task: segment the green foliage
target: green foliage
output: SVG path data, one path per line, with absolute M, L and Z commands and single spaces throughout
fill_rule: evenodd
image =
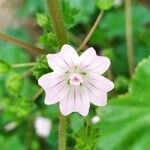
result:
M 102 52 L 102 55 L 107 57 L 110 58 L 111 61 L 114 61 L 115 60 L 115 56 L 113 50 L 114 49 L 109 48 L 108 49 L 104 49 Z
M 144 150 L 150 149 L 150 147 L 148 135 L 150 135 L 150 103 L 149 99 L 150 95 L 150 87 L 149 89 L 150 81 L 150 56 L 148 59 L 144 59 L 143 61 L 139 63 L 134 74 L 130 84 L 129 85 L 129 92 L 126 94 L 113 99 L 109 101 L 109 105 L 104 108 L 100 109 L 98 109 L 98 113 L 101 117 L 101 134 L 102 134 L 100 143 L 98 143 L 98 149 L 117 150 L 124 150 L 128 149 L 137 150 L 141 149 Z M 114 139 L 116 140 L 112 142 L 113 138 Z
M 95 125 L 91 124 L 91 120 L 92 115 L 95 115 L 95 106 L 91 107 L 87 120 L 90 126 L 86 126 L 83 118 L 79 115 L 75 113 L 71 115 L 68 127 L 67 140 L 67 149 L 88 150 L 96 149 L 95 147 L 97 144 L 97 150 L 122 150 L 126 149 L 133 150 L 145 150 L 150 149 L 149 139 L 150 131 L 150 117 L 149 88 L 150 82 L 149 65 L 150 67 L 149 59 L 139 64 L 133 77 L 130 83 L 127 77 L 128 68 L 125 37 L 125 21 L 124 6 L 122 7 L 111 9 L 112 6 L 111 0 L 99 0 L 96 2 L 96 0 L 62 0 L 62 13 L 67 29 L 74 35 L 77 40 L 71 39 L 75 46 L 79 45 L 80 41 L 87 33 L 90 29 L 99 11 L 96 6 L 97 4 L 100 9 L 109 9 L 111 10 L 106 11 L 96 31 L 90 40 L 88 46 L 96 47 L 97 53 L 101 54 L 110 58 L 112 63 L 113 76 L 115 80 L 115 89 L 113 93 L 114 98 L 110 100 L 108 106 L 102 108 L 98 108 L 98 114 L 100 115 L 101 121 Z M 31 99 L 39 89 L 35 80 L 32 76 L 21 76 L 27 73 L 28 68 L 15 68 L 15 70 L 21 78 L 17 79 L 10 74 L 0 75 L 0 143 L 1 149 L 7 150 L 42 149 L 57 149 L 58 139 L 58 113 L 59 109 L 58 105 L 46 106 L 43 102 L 44 94 L 40 96 L 34 103 Z M 44 1 L 38 0 L 34 1 L 30 0 L 24 0 L 21 8 L 17 12 L 21 19 L 27 21 L 31 19 L 34 21 L 36 12 L 37 14 L 37 24 L 43 29 L 43 33 L 39 38 L 38 44 L 49 53 L 54 53 L 58 50 L 56 38 L 52 30 L 52 25 L 48 13 L 43 11 Z M 132 5 L 133 42 L 135 53 L 135 65 L 142 59 L 150 54 L 150 50 L 149 25 L 150 21 L 149 10 L 143 5 L 138 5 L 136 0 Z M 6 43 L 0 41 L 0 59 L 10 65 L 29 62 L 35 58 L 28 53 L 25 49 Z M 43 140 L 37 137 L 33 128 L 35 117 L 39 115 L 44 116 L 51 119 L 53 123 L 51 132 L 49 137 Z M 37 79 L 43 74 L 51 72 L 45 56 L 40 56 L 38 60 L 33 72 Z M 7 31 L 8 34 L 16 37 L 27 42 L 32 41 L 29 35 L 32 35 L 32 31 L 28 36 L 28 28 L 18 28 L 16 29 L 11 27 Z M 5 132 L 3 127 L 11 121 L 17 122 L 17 127 L 12 131 Z M 124 94 L 127 90 L 129 85 L 129 92 L 124 95 L 116 96 L 119 94 Z M 10 85 L 10 92 L 8 86 L 5 87 L 6 84 Z M 19 91 L 19 84 L 22 83 L 22 84 Z M 15 91 L 13 87 L 17 87 Z M 24 18 L 29 16 L 29 18 Z
M 96 7 L 95 6 L 96 0 L 66 0 L 66 2 L 67 2 L 71 5 L 75 7 L 76 7 L 77 10 L 79 10 L 78 16 L 77 14 L 76 17 L 77 23 L 81 23 L 86 24 L 90 23 L 90 21 L 91 17 L 94 12 Z
M 25 149 L 19 138 L 20 137 L 18 137 L 15 135 L 9 137 L 5 137 L 1 135 L 0 136 L 0 141 L 1 149 L 4 150 L 25 150 Z
M 6 86 L 7 90 L 10 95 L 15 96 L 19 95 L 19 94 L 21 91 L 23 84 L 23 78 L 20 74 L 16 73 L 10 73 L 10 74 L 6 82 Z
M 10 65 L 5 62 L 1 60 L 0 61 L 0 74 L 4 74 L 9 72 L 10 70 Z
M 128 70 L 127 56 L 125 34 L 125 17 L 124 8 L 118 8 L 110 10 L 106 13 L 105 14 L 99 26 L 93 36 L 92 35 L 91 43 L 98 45 L 103 48 L 107 49 L 108 48 L 112 48 L 113 50 L 114 55 L 115 59 L 112 63 L 112 69 L 114 74 L 117 75 L 122 75 L 127 74 Z M 150 33 L 147 26 L 150 22 L 150 16 L 148 15 L 150 12 L 146 7 L 142 5 L 135 4 L 132 6 L 132 10 L 133 38 L 134 51 L 135 59 L 135 64 L 136 64 L 141 61 L 144 57 L 147 57 L 150 53 L 150 44 L 149 37 L 148 39 Z M 118 18 L 120 19 L 115 19 Z
M 80 129 L 83 128 L 83 119 L 81 118 L 82 117 L 77 114 L 72 114 L 72 115 L 70 119 L 70 123 L 71 129 L 75 132 L 76 132 Z
M 15 117 L 19 117 L 24 116 L 30 113 L 34 107 L 32 106 L 34 106 L 31 100 L 26 97 L 18 97 L 17 99 L 13 100 L 14 101 L 9 103 L 12 103 L 12 106 L 10 110 L 12 114 L 14 114 Z
M 96 144 L 98 139 L 99 139 L 100 135 L 98 128 L 90 126 L 85 126 L 79 130 L 75 135 L 76 144 L 75 149 L 78 150 L 82 150 L 80 149 L 85 150 L 91 150 L 95 149 Z
M 106 10 L 110 9 L 113 5 L 114 4 L 114 0 L 97 0 L 97 4 L 98 8 L 102 10 Z
M 44 34 L 40 36 L 39 41 L 39 43 L 43 45 L 45 50 L 50 51 L 52 53 L 56 52 L 56 50 L 58 46 L 55 34 L 52 32 L 45 32 Z
M 73 7 L 72 7 L 70 3 L 66 1 L 62 1 L 62 10 L 65 24 L 68 29 L 71 28 L 77 24 L 77 19 L 79 12 L 79 10 L 77 8 Z
M 44 29 L 45 29 L 49 30 L 50 26 L 50 22 L 48 16 L 47 16 L 43 14 L 37 13 L 37 21 L 38 25 Z
M 51 72 L 51 70 L 49 66 L 48 67 L 47 59 L 45 55 L 43 55 L 37 58 L 37 62 L 33 70 L 33 74 L 36 78 L 37 79 L 44 74 Z
M 44 33 L 39 37 L 39 42 L 44 48 L 44 49 L 53 53 L 54 52 L 56 52 L 56 50 L 58 47 L 58 45 L 55 34 L 52 32 L 52 29 L 50 20 L 48 16 L 49 15 L 43 14 L 37 14 L 37 22 L 40 27 L 42 27 Z
M 115 91 L 120 94 L 126 93 L 128 89 L 129 84 L 129 80 L 125 77 L 124 76 L 121 76 L 117 77 L 118 78 L 114 81 L 115 85 Z
M 22 6 L 18 8 L 17 12 L 17 16 L 21 18 L 22 17 L 26 17 L 31 15 L 35 15 L 37 11 L 38 12 L 43 12 L 44 10 L 44 2 L 40 0 L 33 1 L 31 0 L 24 0 L 22 5 L 20 5 Z

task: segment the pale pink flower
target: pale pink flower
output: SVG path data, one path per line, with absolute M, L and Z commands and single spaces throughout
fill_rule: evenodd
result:
M 52 124 L 50 119 L 44 117 L 38 116 L 40 117 L 37 117 L 34 123 L 35 131 L 37 135 L 44 138 L 49 136 L 51 130 Z
M 86 116 L 88 115 L 90 104 L 90 102 L 98 106 L 102 106 L 106 105 L 107 101 L 107 93 L 114 88 L 114 84 L 111 81 L 101 75 L 110 67 L 110 62 L 109 58 L 102 56 L 98 56 L 93 48 L 88 48 L 83 54 L 79 56 L 74 48 L 69 45 L 64 45 L 59 53 L 55 54 L 48 54 L 47 57 L 48 63 L 50 67 L 54 72 L 46 74 L 40 77 L 38 81 L 39 85 L 44 89 L 46 93 L 45 100 L 45 104 L 50 105 L 59 102 L 59 106 L 60 110 L 63 115 L 67 115 L 73 112 L 79 112 L 81 115 Z

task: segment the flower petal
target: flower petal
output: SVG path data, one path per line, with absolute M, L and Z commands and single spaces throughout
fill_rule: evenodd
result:
M 79 112 L 81 115 L 86 116 L 87 116 L 87 113 L 88 115 L 90 105 L 89 98 L 87 91 L 84 91 L 87 89 L 79 89 L 79 87 L 76 87 L 72 86 L 69 93 L 64 99 L 60 101 L 60 110 L 63 115 L 67 115 L 73 112 Z
M 87 82 L 98 89 L 104 92 L 108 92 L 112 90 L 114 87 L 114 83 L 106 78 L 100 75 L 96 74 L 91 74 L 87 75 L 87 77 L 83 80 L 86 82 Z
M 85 85 L 88 90 L 90 98 L 90 102 L 94 104 L 94 105 L 101 106 L 105 106 L 107 103 L 107 93 L 102 91 L 98 89 L 94 86 L 90 85 L 92 84 L 86 83 L 86 85 Z
M 40 78 L 38 81 L 38 84 L 45 90 L 46 94 L 45 100 L 45 104 L 52 104 L 56 103 L 62 99 L 63 99 L 65 95 L 66 95 L 68 91 L 67 91 L 68 89 L 66 87 L 66 78 L 64 74 L 57 74 L 53 72 L 51 73 L 49 73 L 42 76 Z
M 74 108 L 74 88 L 73 87 L 69 87 L 69 91 L 65 98 L 63 99 L 59 102 L 60 112 L 64 115 L 66 116 L 67 115 L 73 112 Z
M 110 64 L 110 59 L 106 57 L 102 56 L 96 56 L 94 60 L 89 65 L 84 67 L 83 69 L 87 72 L 98 73 L 98 74 L 102 74 L 109 68 Z
M 74 111 L 79 112 L 81 115 L 86 116 L 88 115 L 90 105 L 89 96 L 87 90 L 87 89 L 80 87 L 75 87 L 75 106 Z
M 70 68 L 63 58 L 62 54 L 61 53 L 60 51 L 59 53 L 55 54 L 48 54 L 47 57 L 48 63 L 51 69 L 56 72 L 65 72 L 69 70 Z
M 44 90 L 48 90 L 52 87 L 58 84 L 59 82 L 64 81 L 65 81 L 66 77 L 64 74 L 52 72 L 53 73 L 48 73 L 44 75 L 43 75 L 38 79 L 38 83 Z
M 78 63 L 79 57 L 75 49 L 69 45 L 65 44 L 61 49 L 61 52 L 60 52 L 56 54 L 48 54 L 47 57 L 49 66 L 56 72 L 65 72 L 69 70 L 70 68 Z
M 77 64 L 79 60 L 79 56 L 76 50 L 71 46 L 67 44 L 63 45 L 63 47 L 61 48 L 61 52 L 64 59 L 69 66 L 72 67 L 72 66 Z
M 88 66 L 92 63 L 96 56 L 96 50 L 95 52 L 94 48 L 90 47 L 92 48 L 88 48 L 84 53 L 83 52 L 79 59 L 80 59 L 79 63 L 80 62 L 79 66 L 81 69 Z
M 48 105 L 54 104 L 60 101 L 67 95 L 69 90 L 67 86 L 63 84 L 58 86 L 57 86 L 50 90 L 51 91 L 46 91 L 46 95 L 45 98 L 44 103 Z

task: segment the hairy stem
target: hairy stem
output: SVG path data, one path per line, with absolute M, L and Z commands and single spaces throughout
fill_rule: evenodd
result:
M 28 63 L 16 64 L 12 65 L 12 68 L 16 68 L 25 67 L 32 67 L 37 63 L 34 62 L 32 63 Z
M 59 144 L 58 150 L 65 150 L 66 148 L 66 139 L 65 141 L 66 137 L 66 133 L 65 135 L 66 129 L 66 121 L 67 123 L 66 119 L 68 119 L 60 113 L 59 118 L 60 123 L 59 124 L 59 142 L 58 146 Z
M 62 18 L 63 18 L 61 14 L 60 7 L 60 5 L 58 5 L 62 2 L 59 0 L 47 0 L 47 3 L 50 14 L 52 20 L 54 31 L 56 35 L 56 36 L 59 46 L 60 47 L 68 42 L 67 39 L 67 35 L 64 23 Z
M 134 70 L 134 52 L 133 47 L 132 32 L 132 25 L 131 10 L 131 0 L 125 0 L 125 13 L 126 29 L 126 37 L 127 51 L 127 55 L 129 68 L 129 72 L 130 76 L 131 76 Z
M 56 0 L 47 0 L 47 3 L 50 15 L 52 20 L 53 26 L 57 39 L 60 49 L 62 46 L 62 45 L 66 44 L 68 42 L 67 35 L 67 34 L 64 23 L 62 17 L 63 19 L 60 8 L 60 2 L 62 1 Z M 65 150 L 66 148 L 66 133 L 65 135 L 66 131 L 66 117 L 64 116 L 60 113 L 59 122 L 59 138 L 58 149 L 61 150 Z
M 98 16 L 96 20 L 91 29 L 82 43 L 78 49 L 78 51 L 81 51 L 85 46 L 93 34 L 99 23 L 104 13 L 105 12 L 101 11 Z
M 11 36 L 9 36 L 3 33 L 0 33 L 0 39 L 5 41 L 16 45 L 26 49 L 30 51 L 32 53 L 41 53 L 43 50 L 39 48 L 34 46 L 22 41 L 15 38 Z

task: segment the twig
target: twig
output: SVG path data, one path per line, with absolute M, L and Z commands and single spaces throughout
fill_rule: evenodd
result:
M 104 13 L 104 11 L 101 11 L 98 16 L 94 24 L 89 32 L 84 40 L 80 46 L 77 51 L 81 51 L 85 46 L 93 34 L 99 23 Z
M 16 68 L 25 67 L 32 67 L 37 63 L 34 62 L 32 63 L 28 63 L 16 64 L 12 65 L 12 68 Z
M 35 94 L 32 98 L 32 101 L 34 101 L 43 93 L 43 89 L 41 87 Z
M 0 39 L 5 41 L 16 45 L 26 49 L 33 53 L 40 53 L 44 51 L 40 48 L 34 46 L 22 41 L 15 38 L 11 36 L 9 36 L 3 33 L 0 33 Z
M 134 53 L 133 46 L 132 31 L 132 25 L 131 10 L 131 0 L 125 0 L 125 14 L 126 30 L 126 37 L 127 51 L 127 55 L 129 68 L 129 72 L 130 76 L 131 76 L 134 70 Z

